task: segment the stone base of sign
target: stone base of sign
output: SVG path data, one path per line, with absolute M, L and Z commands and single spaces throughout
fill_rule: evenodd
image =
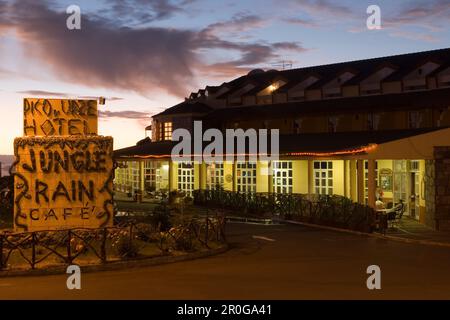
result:
M 56 136 L 52 137 L 23 137 L 14 139 L 14 152 L 16 159 L 13 165 L 15 191 L 14 198 L 14 231 L 27 231 L 50 230 L 73 228 L 94 228 L 112 226 L 113 222 L 113 138 L 98 136 Z

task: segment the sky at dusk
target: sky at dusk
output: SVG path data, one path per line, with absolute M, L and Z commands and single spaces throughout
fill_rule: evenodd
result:
M 293 68 L 450 47 L 450 0 L 345 1 L 317 0 L 142 0 L 77 1 L 0 0 L 0 154 L 13 154 L 13 137 L 22 135 L 22 102 L 24 97 L 77 98 L 106 97 L 106 105 L 100 106 L 99 134 L 114 136 L 116 148 L 132 145 L 144 136 L 144 127 L 149 124 L 150 116 L 181 101 L 192 92 L 209 85 L 217 85 L 246 73 L 253 68 L 275 69 L 281 60 L 292 61 Z M 367 7 L 373 3 L 381 7 L 382 30 L 367 30 Z M 78 5 L 81 9 L 81 30 L 68 30 L 66 24 L 68 5 Z

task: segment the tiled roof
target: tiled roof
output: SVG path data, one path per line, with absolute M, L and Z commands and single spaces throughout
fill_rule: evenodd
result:
M 168 109 L 154 116 L 168 115 L 186 113 L 207 113 L 211 111 L 212 110 L 209 106 L 205 104 L 200 102 L 185 101 Z
M 368 146 L 372 144 L 380 144 L 430 132 L 442 129 L 421 129 L 401 130 L 379 131 L 348 132 L 326 133 L 309 133 L 303 134 L 281 135 L 279 139 L 280 144 L 279 147 L 280 155 L 287 155 L 290 153 L 313 152 L 332 152 L 352 150 Z M 172 149 L 178 142 L 166 141 L 168 142 L 158 142 L 142 141 L 138 145 L 113 151 L 115 159 L 131 157 L 161 156 L 170 157 Z M 205 147 L 210 142 L 203 142 Z
M 267 119 L 283 117 L 289 117 L 302 114 L 323 112 L 330 113 L 337 112 L 341 113 L 345 112 L 384 111 L 406 108 L 410 109 L 446 107 L 450 105 L 450 88 L 440 89 L 421 91 L 416 91 L 392 94 L 374 95 L 351 97 L 332 99 L 282 103 L 274 104 L 245 106 L 217 109 L 206 115 L 203 119 L 208 120 L 220 119 L 222 121 L 228 119 L 246 119 L 263 118 Z
M 357 84 L 357 80 L 362 81 L 384 65 L 391 65 L 396 71 L 383 81 L 392 81 L 399 80 L 422 64 L 430 60 L 446 63 L 450 60 L 450 48 L 443 49 L 413 53 L 383 57 L 330 64 L 278 71 L 273 71 L 253 74 L 239 77 L 225 84 L 232 89 L 227 93 L 224 93 L 222 98 L 227 96 L 229 93 L 237 91 L 243 84 L 250 81 L 253 83 L 264 84 L 268 81 L 272 81 L 277 77 L 282 77 L 286 79 L 287 83 L 277 91 L 283 92 L 299 83 L 310 76 L 315 75 L 320 77 L 319 81 L 311 85 L 310 88 L 319 88 L 333 79 L 343 72 L 348 71 L 356 72 L 355 78 L 349 80 L 346 84 Z

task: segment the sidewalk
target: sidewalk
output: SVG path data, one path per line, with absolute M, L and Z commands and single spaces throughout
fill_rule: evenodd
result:
M 445 232 L 437 231 L 425 225 L 421 224 L 417 221 L 408 217 L 403 217 L 398 226 L 394 228 L 389 228 L 386 232 L 386 236 L 390 236 L 403 238 L 412 240 L 436 242 L 447 243 L 450 245 L 450 232 Z

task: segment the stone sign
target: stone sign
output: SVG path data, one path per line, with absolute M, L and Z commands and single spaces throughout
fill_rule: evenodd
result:
M 44 99 L 26 98 L 24 101 L 24 135 L 26 136 L 87 135 L 97 134 L 97 100 L 78 100 L 56 99 Z
M 24 113 L 26 124 L 33 123 L 33 129 L 24 128 L 25 136 L 14 140 L 14 151 L 16 159 L 13 165 L 15 191 L 14 198 L 14 225 L 16 231 L 24 231 L 51 230 L 67 228 L 98 228 L 112 225 L 113 217 L 112 183 L 113 177 L 113 138 L 96 135 L 97 126 L 96 101 L 87 100 L 25 99 Z

